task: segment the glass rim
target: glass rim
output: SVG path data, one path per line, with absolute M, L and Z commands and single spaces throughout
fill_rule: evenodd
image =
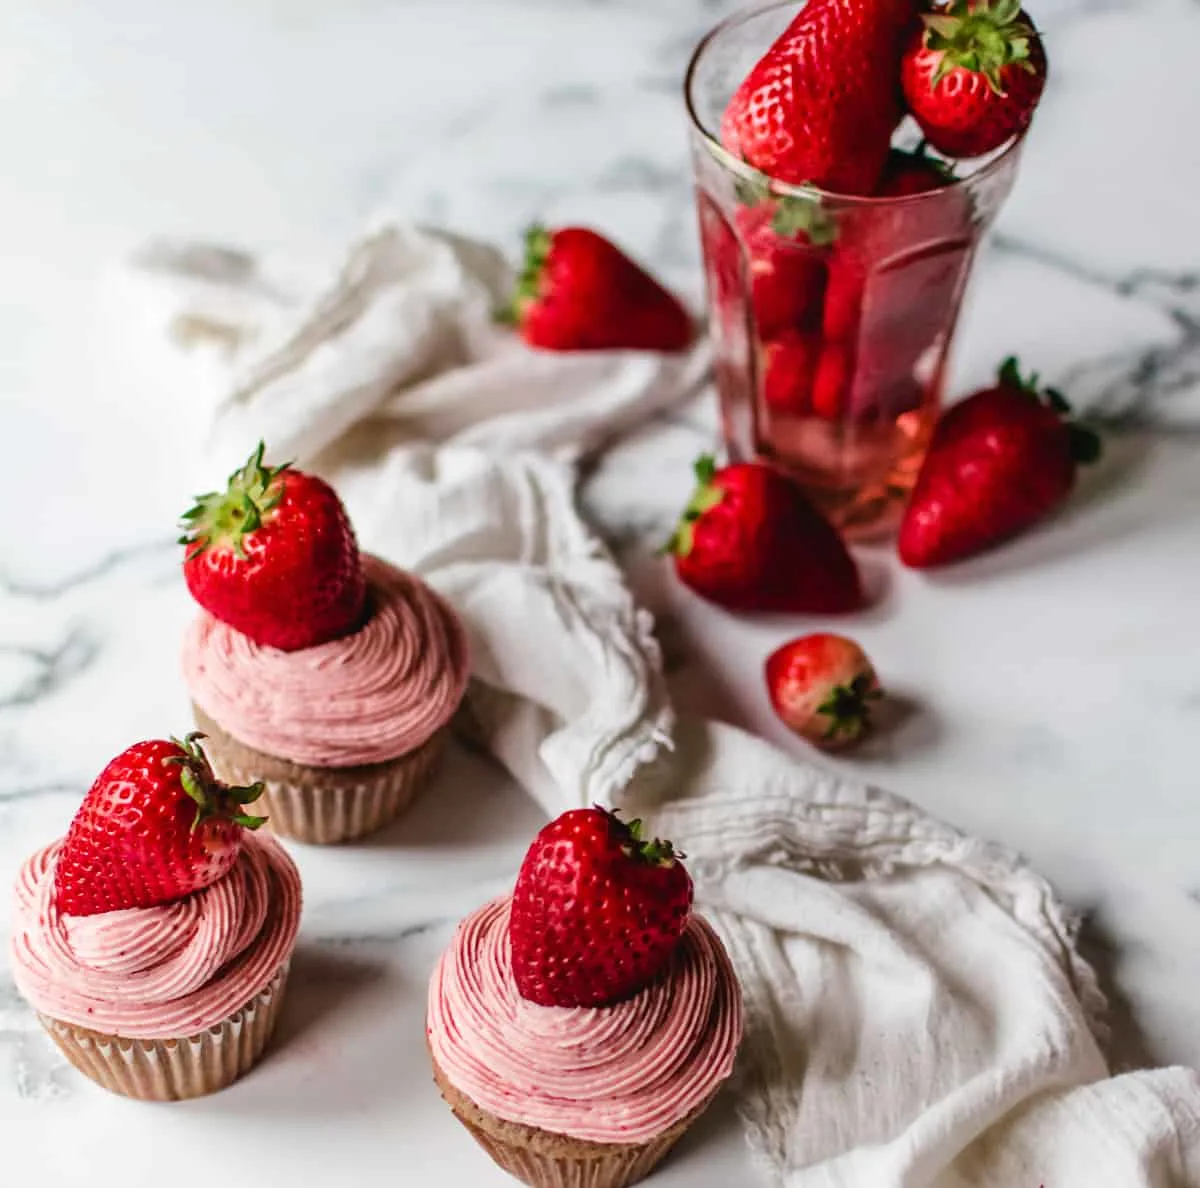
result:
M 722 166 L 734 174 L 750 182 L 767 181 L 771 196 L 821 202 L 826 200 L 844 206 L 883 207 L 928 201 L 986 179 L 1021 147 L 1029 128 L 1016 134 L 970 174 L 954 178 L 944 186 L 917 194 L 890 196 L 853 195 L 830 190 L 808 183 L 789 183 L 757 168 L 730 152 L 699 117 L 693 97 L 695 76 L 701 59 L 705 52 L 723 33 L 767 12 L 796 4 L 797 0 L 767 0 L 740 9 L 713 26 L 700 40 L 692 52 L 685 71 L 683 86 L 685 105 L 693 131 L 701 137 L 705 149 Z

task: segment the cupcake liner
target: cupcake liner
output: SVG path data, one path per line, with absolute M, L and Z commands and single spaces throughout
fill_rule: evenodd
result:
M 608 1144 L 575 1138 L 508 1121 L 487 1112 L 453 1086 L 434 1060 L 434 1078 L 439 1090 L 457 1119 L 499 1167 L 532 1188 L 624 1188 L 648 1177 L 711 1102 L 713 1094 L 697 1108 L 660 1135 L 644 1144 Z
M 253 808 L 268 817 L 267 828 L 276 834 L 307 843 L 330 844 L 354 840 L 377 830 L 395 818 L 412 802 L 433 774 L 443 753 L 448 726 L 440 728 L 420 748 L 383 763 L 343 767 L 323 767 L 301 764 L 261 752 L 234 739 L 196 705 L 192 706 L 198 728 L 207 736 L 205 751 L 217 776 L 228 783 L 249 784 L 260 780 L 267 786 L 261 800 Z
M 276 1025 L 288 977 L 289 962 L 284 962 L 265 988 L 231 1017 L 199 1034 L 184 1038 L 156 1040 L 131 1039 L 102 1034 L 48 1016 L 38 1015 L 42 1025 L 71 1064 L 90 1079 L 115 1094 L 148 1101 L 175 1101 L 202 1096 L 223 1089 L 247 1073 L 260 1059 Z

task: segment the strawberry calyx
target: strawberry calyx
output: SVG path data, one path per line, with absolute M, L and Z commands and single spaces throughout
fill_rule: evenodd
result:
M 1001 73 L 1009 65 L 1032 72 L 1037 69 L 1030 60 L 1030 40 L 1038 35 L 1027 20 L 1021 17 L 1021 0 L 956 0 L 947 7 L 922 16 L 925 29 L 924 44 L 927 50 L 942 54 L 932 81 L 935 85 L 956 68 L 983 75 L 994 93 L 1004 95 Z
M 1102 439 L 1095 431 L 1074 419 L 1071 405 L 1058 389 L 1051 387 L 1041 388 L 1037 373 L 1030 373 L 1028 377 L 1022 377 L 1016 357 L 1010 356 L 1004 360 L 998 371 L 998 382 L 1001 387 L 1022 392 L 1054 412 L 1066 423 L 1069 436 L 1071 456 L 1077 464 L 1086 465 L 1096 462 L 1103 453 Z
M 180 782 L 184 791 L 196 804 L 196 813 L 192 826 L 193 833 L 205 819 L 223 818 L 250 830 L 255 830 L 265 823 L 266 818 L 244 813 L 243 806 L 258 800 L 265 792 L 265 785 L 260 781 L 248 786 L 233 786 L 225 784 L 217 779 L 199 742 L 207 736 L 200 732 L 190 732 L 182 740 L 172 736 L 170 740 L 181 752 L 177 755 L 164 758 L 163 764 L 180 766 Z
M 793 239 L 802 236 L 815 246 L 827 246 L 837 239 L 837 222 L 822 206 L 819 196 L 776 195 L 765 178 L 738 178 L 733 186 L 740 205 L 751 207 L 772 200 L 775 204 L 770 225 L 774 233 L 782 238 Z
M 643 837 L 643 822 L 638 818 L 627 823 L 621 820 L 616 810 L 607 810 L 596 804 L 597 811 L 604 812 L 622 840 L 621 850 L 629 859 L 652 866 L 669 867 L 687 856 L 676 850 L 670 841 L 656 838 L 647 840 Z
M 835 686 L 824 701 L 817 707 L 817 712 L 829 720 L 824 737 L 831 740 L 844 737 L 852 741 L 862 736 L 871 727 L 870 702 L 882 699 L 882 692 L 867 675 L 858 675 L 847 685 Z
M 524 232 L 524 260 L 513 294 L 509 302 L 496 313 L 497 321 L 511 325 L 518 324 L 526 308 L 540 297 L 543 275 L 553 243 L 552 233 L 541 223 L 533 223 Z
M 209 549 L 229 547 L 239 559 L 245 559 L 244 539 L 260 527 L 282 497 L 283 487 L 280 477 L 291 465 L 290 461 L 274 468 L 262 464 L 266 445 L 261 441 L 244 466 L 230 474 L 226 490 L 197 496 L 194 504 L 181 518 L 184 531 L 177 542 L 188 546 L 185 559 L 192 560 Z
M 724 497 L 724 491 L 714 483 L 717 472 L 716 462 L 712 455 L 706 454 L 697 459 L 694 466 L 697 485 L 672 536 L 662 548 L 661 553 L 685 557 L 689 555 L 694 543 L 694 526 L 701 516 L 719 504 Z

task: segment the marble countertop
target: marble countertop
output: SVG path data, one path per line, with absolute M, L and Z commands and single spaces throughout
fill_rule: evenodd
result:
M 37 846 L 59 833 L 102 763 L 133 739 L 186 728 L 189 713 L 176 668 L 177 638 L 190 613 L 162 516 L 176 507 L 171 460 L 188 449 L 185 414 L 165 391 L 161 425 L 128 407 L 95 339 L 98 281 L 107 265 L 151 233 L 195 234 L 277 251 L 334 247 L 383 210 L 513 244 L 529 220 L 592 222 L 613 234 L 695 301 L 701 293 L 679 80 L 692 45 L 732 5 L 725 0 L 309 0 L 222 0 L 167 6 L 132 0 L 101 6 L 10 0 L 0 17 L 0 134 L 7 182 L 0 189 L 0 812 L 0 882 Z M 1014 352 L 1085 405 L 1118 421 L 1105 462 L 1061 517 L 1007 549 L 934 579 L 902 571 L 884 547 L 860 553 L 880 598 L 853 628 L 898 696 L 889 727 L 841 766 L 911 798 L 952 823 L 1021 850 L 1086 918 L 1081 940 L 1112 998 L 1115 1065 L 1199 1061 L 1200 802 L 1188 755 L 1200 721 L 1200 632 L 1193 607 L 1200 580 L 1200 341 L 1200 233 L 1194 215 L 1200 157 L 1184 130 L 1200 118 L 1190 54 L 1200 34 L 1200 8 L 1183 0 L 1036 0 L 1054 71 L 1016 189 L 978 266 L 953 379 L 961 392 Z M 251 1079 L 212 1099 L 152 1111 L 102 1094 L 63 1065 L 0 970 L 0 1181 L 157 1185 L 168 1156 L 177 1188 L 212 1182 L 245 1188 L 270 1171 L 299 1186 L 335 1182 L 350 1163 L 362 1188 L 435 1174 L 478 1186 L 509 1183 L 455 1126 L 428 1079 L 421 1032 L 425 977 L 454 920 L 510 881 L 540 813 L 490 766 L 455 752 L 447 776 L 455 806 L 431 795 L 391 830 L 354 851 L 302 851 L 308 907 L 281 1046 Z M 679 704 L 743 723 L 805 756 L 769 714 L 758 674 L 781 629 L 729 618 L 685 595 L 652 556 L 687 491 L 689 461 L 716 439 L 710 394 L 619 441 L 588 469 L 582 497 L 658 621 Z M 737 1120 L 718 1106 L 655 1183 L 715 1185 L 746 1174 Z

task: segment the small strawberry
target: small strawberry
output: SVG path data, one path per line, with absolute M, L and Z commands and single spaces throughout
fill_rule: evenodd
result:
M 858 644 L 840 635 L 821 632 L 793 639 L 772 653 L 765 664 L 765 677 L 769 696 L 775 712 L 788 727 L 818 747 L 833 750 L 855 743 L 870 729 L 870 704 L 883 696 L 874 668 Z
M 771 198 L 763 188 L 744 183 L 738 185 L 740 204 L 733 215 L 749 264 L 752 309 L 759 338 L 768 339 L 789 329 L 804 329 L 818 320 L 826 267 L 818 250 L 832 242 L 837 230 L 817 204 L 794 198 Z
M 627 998 L 651 982 L 669 963 L 689 920 L 693 894 L 692 881 L 669 841 L 642 841 L 640 821 L 623 822 L 615 813 L 597 807 L 567 811 L 541 830 L 525 855 L 512 897 L 509 930 L 512 971 L 521 997 L 544 1006 L 600 1006 Z
M 1100 442 L 1094 433 L 1067 419 L 1071 409 L 1055 389 L 1038 390 L 1036 376 L 1023 380 L 1013 358 L 1002 364 L 996 386 L 977 392 L 949 409 L 938 422 L 900 527 L 898 544 L 901 561 L 913 568 L 935 567 L 976 553 L 1013 536 L 1045 516 L 1066 498 L 1073 486 L 1078 464 L 1093 462 L 1100 454 Z
M 764 402 L 771 411 L 780 415 L 801 415 L 809 411 L 813 378 L 820 350 L 819 340 L 795 330 L 787 330 L 776 339 L 764 343 L 762 351 L 762 388 Z
M 232 868 L 241 849 L 243 828 L 255 829 L 266 819 L 247 815 L 243 807 L 263 793 L 263 784 L 233 788 L 217 781 L 198 742 L 204 736 L 194 732 L 181 741 L 152 740 L 135 744 L 113 759 L 94 782 L 71 823 L 55 862 L 54 895 L 58 909 L 64 914 L 81 916 L 168 903 L 214 883 Z
M 1018 0 L 955 0 L 947 6 L 933 9 L 912 32 L 902 57 L 900 79 L 906 103 L 930 144 L 948 156 L 966 158 L 988 154 L 1028 126 L 1046 83 L 1047 63 L 1039 33 Z
M 721 136 L 724 147 L 766 174 L 788 183 L 808 183 L 828 190 L 852 194 L 871 194 L 880 175 L 900 113 L 896 80 L 904 33 L 916 10 L 915 0 L 810 0 L 737 88 L 722 118 Z
M 666 551 L 672 554 L 679 580 L 703 597 L 732 610 L 753 611 L 836 613 L 857 609 L 863 599 L 858 570 L 838 533 L 791 480 L 761 462 L 732 464 L 718 470 L 711 456 L 704 456 L 694 465 L 698 484 Z
M 203 494 L 183 517 L 184 577 L 194 600 L 213 615 L 257 643 L 287 651 L 309 647 L 352 632 L 362 623 L 366 580 L 355 536 L 343 505 L 334 490 L 320 478 L 292 469 L 290 465 L 264 467 L 262 442 L 243 468 L 231 475 L 226 491 Z
M 833 421 L 838 420 L 846 411 L 851 385 L 854 379 L 854 365 L 852 351 L 845 343 L 825 342 L 822 347 L 812 387 L 812 408 L 815 415 L 823 419 Z
M 512 301 L 501 317 L 517 326 L 522 338 L 531 346 L 554 350 L 636 350 L 672 352 L 684 350 L 694 338 L 693 318 L 676 298 L 610 241 L 591 229 L 572 227 L 551 231 L 536 224 L 526 232 L 524 266 Z

